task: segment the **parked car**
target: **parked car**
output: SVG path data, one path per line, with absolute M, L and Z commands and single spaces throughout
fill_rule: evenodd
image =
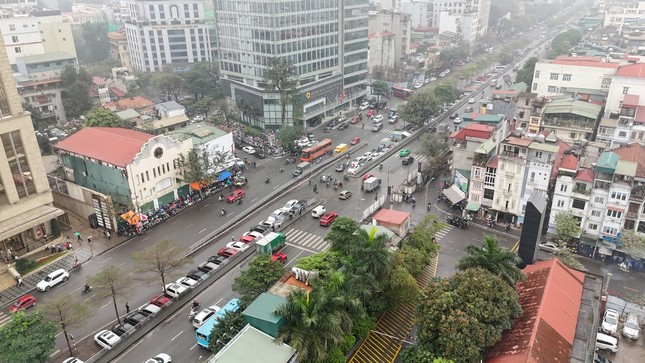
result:
M 320 222 L 318 223 L 322 226 L 330 226 L 333 222 L 338 216 L 339 215 L 335 212 L 330 212 L 323 214 L 320 218 Z
M 266 234 L 267 231 L 270 230 L 270 226 L 260 224 L 255 226 L 250 229 L 250 232 L 257 232 L 262 234 Z
M 107 330 L 102 330 L 97 333 L 94 337 L 95 342 L 105 349 L 110 350 L 120 341 L 120 337 L 112 332 Z
M 253 147 L 249 146 L 245 146 L 241 149 L 248 154 L 255 154 L 256 152 L 256 151 Z
M 348 199 L 352 196 L 352 192 L 348 190 L 342 190 L 339 194 L 339 199 L 344 200 Z
M 603 320 L 601 324 L 601 330 L 609 335 L 613 335 L 617 332 L 619 320 L 619 314 L 616 310 L 610 309 L 606 309 L 603 316 Z
M 360 143 L 361 140 L 360 137 L 354 137 L 350 142 L 351 145 L 355 145 L 359 143 Z
M 198 270 L 193 270 L 189 272 L 188 272 L 186 276 L 187 277 L 192 279 L 196 281 L 201 281 L 205 280 L 208 276 L 203 272 Z
M 219 266 L 220 265 L 224 263 L 227 259 L 227 257 L 221 256 L 212 256 L 208 258 L 208 262 Z
M 118 324 L 112 327 L 111 331 L 120 337 L 129 331 L 135 329 L 135 326 L 128 323 L 126 322 L 121 323 L 123 324 Z
M 12 312 L 16 312 L 22 310 L 24 310 L 32 306 L 36 305 L 37 299 L 30 294 L 26 294 L 18 299 L 15 303 L 10 306 L 10 311 Z
M 173 297 L 177 297 L 184 293 L 188 290 L 188 288 L 180 284 L 174 283 L 170 283 L 165 286 L 165 293 L 170 296 Z
M 275 252 L 272 256 L 272 260 L 275 261 L 279 262 L 282 264 L 286 264 L 287 262 L 287 256 L 285 253 L 279 252 Z
M 628 313 L 625 319 L 624 325 L 622 331 L 623 336 L 632 340 L 637 340 L 639 336 L 640 323 L 638 317 L 632 313 Z
M 131 325 L 135 326 L 137 325 L 146 319 L 146 316 L 142 314 L 137 311 L 128 316 L 126 316 L 123 320 Z
M 71 357 L 66 359 L 61 363 L 86 363 L 78 358 L 74 357 L 73 357 Z
M 167 354 L 163 353 L 159 353 L 154 357 L 150 359 L 143 363 L 172 363 L 171 357 Z
M 161 307 L 151 304 L 147 304 L 138 309 L 138 313 L 147 317 L 153 314 L 155 314 L 161 311 Z
M 172 298 L 164 294 L 160 294 L 160 295 L 153 297 L 150 301 L 150 303 L 159 307 L 162 307 L 166 305 L 171 299 Z
M 618 340 L 611 336 L 597 332 L 596 337 L 596 344 L 595 342 L 596 349 L 616 353 L 618 349 Z
M 229 194 L 226 198 L 227 203 L 233 203 L 240 199 L 244 198 L 245 194 L 245 191 L 242 189 L 236 189 L 238 190 L 234 190 L 231 194 Z
M 239 250 L 227 247 L 224 247 L 219 250 L 218 251 L 218 255 L 221 256 L 228 258 L 229 258 L 235 255 L 239 252 Z
M 195 316 L 192 323 L 195 328 L 198 328 L 202 326 L 205 321 L 218 312 L 221 308 L 217 305 L 213 305 L 204 309 L 197 314 Z
M 299 200 L 298 202 L 293 205 L 292 206 L 290 210 L 288 211 L 291 215 L 300 214 L 304 211 L 305 211 L 307 205 L 307 201 L 305 200 Z
M 48 291 L 57 284 L 68 281 L 69 277 L 69 273 L 63 269 L 58 269 L 48 274 L 42 281 L 40 281 L 36 286 L 39 291 Z
M 296 199 L 292 199 L 294 200 L 289 200 L 284 206 L 282 209 L 284 212 L 289 212 L 287 213 L 293 214 L 292 211 L 292 207 L 298 203 L 300 202 Z
M 245 250 L 249 248 L 251 246 L 243 242 L 238 241 L 234 242 L 230 242 L 225 246 L 228 248 L 239 250 L 240 252 Z
M 326 209 L 325 206 L 321 205 L 319 205 L 312 210 L 311 214 L 313 218 L 319 218 L 324 214 L 326 213 Z
M 539 249 L 552 253 L 555 253 L 559 251 L 560 249 L 556 243 L 552 242 L 544 242 L 539 244 Z
M 379 115 L 381 114 L 374 116 L 373 119 L 373 123 L 378 123 L 382 122 L 384 118 L 383 115 Z
M 339 130 L 344 130 L 348 128 L 349 126 L 349 122 L 347 121 L 340 123 L 338 127 L 336 128 Z
M 258 239 L 265 237 L 263 235 L 256 232 L 253 232 L 253 234 L 247 234 L 242 236 L 238 241 L 246 244 L 250 244 Z M 262 237 L 256 237 L 256 235 L 260 235 Z
M 219 266 L 210 262 L 203 262 L 198 265 L 197 269 L 205 273 L 208 273 L 218 268 Z

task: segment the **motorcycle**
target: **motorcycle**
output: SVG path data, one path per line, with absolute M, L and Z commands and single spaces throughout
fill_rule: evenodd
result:
M 196 316 L 198 312 L 197 308 L 193 307 L 194 308 L 191 308 L 189 315 L 189 321 L 193 321 L 194 317 Z
M 82 289 L 81 292 L 82 295 L 86 294 L 90 292 L 91 292 L 92 288 L 93 287 L 88 285 Z
M 270 178 L 267 177 L 265 181 L 265 184 L 269 184 L 270 182 Z

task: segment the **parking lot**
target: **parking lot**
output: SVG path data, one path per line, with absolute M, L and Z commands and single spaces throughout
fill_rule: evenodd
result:
M 599 352 L 598 354 L 608 359 L 613 363 L 622 363 L 645 362 L 645 338 L 641 336 L 635 341 L 619 336 L 618 352 L 614 354 L 605 352 Z

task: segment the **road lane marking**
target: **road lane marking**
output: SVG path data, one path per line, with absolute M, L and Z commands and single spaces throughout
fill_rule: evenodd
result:
M 181 219 L 179 219 L 177 220 L 172 223 L 173 225 L 178 223 L 181 222 Z
M 185 229 L 189 229 L 193 226 L 195 225 L 193 224 L 191 224 L 186 227 L 185 228 Z
M 251 200 L 251 203 L 253 203 L 257 201 L 259 199 L 257 198 L 253 198 L 255 199 Z
M 210 204 L 205 204 L 201 209 L 200 207 L 200 211 L 208 207 Z
M 623 288 L 634 291 L 634 292 L 638 292 L 638 290 L 630 287 L 628 286 L 623 286 Z
M 87 302 L 87 301 L 92 299 L 95 295 L 92 295 L 86 299 L 83 300 L 86 302 Z
M 197 344 L 193 345 L 190 349 L 192 351 L 196 346 L 197 348 Z M 200 355 L 200 359 L 201 361 L 201 357 Z
M 200 234 L 207 230 L 207 228 L 206 228 L 202 229 L 202 230 L 198 232 Z
M 147 236 L 146 237 L 142 239 L 142 242 L 150 238 L 151 237 Z
M 173 341 L 183 333 L 183 330 L 181 331 L 170 340 Z
M 107 306 L 113 303 L 114 302 L 110 301 L 108 302 L 102 306 L 101 307 L 100 309 L 102 309 Z
M 140 341 L 133 345 L 123 353 L 120 357 L 113 360 L 112 361 L 113 363 L 117 362 L 122 358 L 124 357 L 131 351 L 139 345 L 145 341 L 145 339 L 141 338 Z
M 104 263 L 110 260 L 111 259 L 113 258 L 111 257 L 110 257 L 100 262 Z
M 125 263 L 124 262 L 116 266 L 118 268 L 124 265 Z
M 59 350 L 57 350 L 51 354 L 50 357 L 52 357 L 52 358 L 61 351 Z

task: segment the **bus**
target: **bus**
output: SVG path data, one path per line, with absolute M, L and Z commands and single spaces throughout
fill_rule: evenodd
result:
M 409 89 L 392 86 L 391 88 L 393 96 L 396 97 L 407 100 L 407 99 L 415 92 Z
M 218 319 L 222 318 L 229 312 L 236 312 L 239 308 L 239 299 L 233 298 L 223 307 L 215 314 L 208 319 L 201 327 L 196 330 L 196 336 L 197 344 L 203 348 L 208 349 L 210 337 L 213 329 L 218 323 Z
M 311 162 L 316 159 L 322 156 L 326 153 L 331 151 L 332 147 L 332 139 L 324 139 L 315 145 L 309 148 L 302 150 L 302 154 L 301 159 L 302 162 Z

